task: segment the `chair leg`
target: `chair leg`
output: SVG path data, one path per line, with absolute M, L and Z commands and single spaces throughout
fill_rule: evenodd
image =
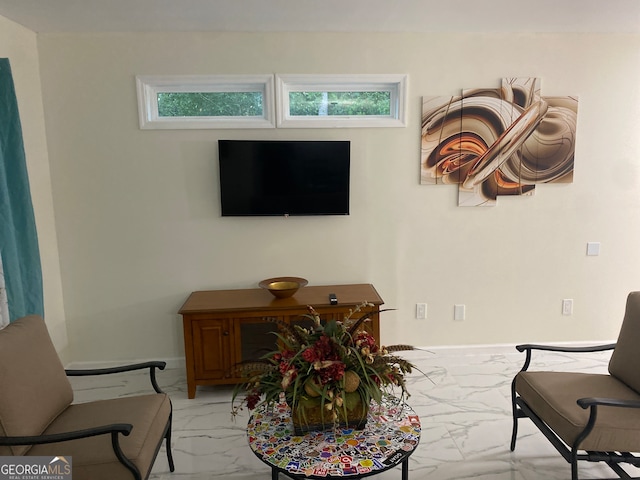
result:
M 571 476 L 572 480 L 578 480 L 578 470 L 577 455 L 577 451 L 574 446 L 571 451 Z
M 170 471 L 174 472 L 175 469 L 172 455 L 171 446 L 172 419 L 172 411 L 169 418 L 169 425 L 165 436 L 166 440 L 166 450 L 169 467 Z
M 515 378 L 511 385 L 512 403 L 513 424 L 512 433 L 510 448 L 511 451 L 514 451 L 515 449 L 516 440 L 518 428 L 518 420 L 519 416 L 517 410 L 516 398 L 515 385 Z

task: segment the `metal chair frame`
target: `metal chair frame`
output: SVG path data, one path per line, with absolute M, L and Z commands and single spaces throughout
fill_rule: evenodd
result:
M 623 408 L 640 408 L 640 402 L 606 398 L 584 398 L 576 399 L 577 404 L 584 409 L 590 409 L 589 419 L 581 432 L 571 446 L 567 445 L 529 406 L 517 393 L 514 379 L 511 386 L 513 417 L 513 427 L 510 450 L 514 452 L 516 442 L 519 418 L 529 417 L 538 428 L 571 466 L 571 480 L 578 480 L 578 461 L 599 462 L 604 462 L 621 478 L 626 480 L 635 479 L 640 479 L 640 477 L 631 477 L 619 464 L 626 463 L 640 468 L 640 458 L 629 452 L 607 452 L 585 451 L 579 448 L 581 444 L 588 436 L 596 425 L 599 406 L 605 406 Z M 526 353 L 526 359 L 520 372 L 527 371 L 530 364 L 533 350 L 540 350 L 569 353 L 582 352 L 597 352 L 615 349 L 615 344 L 610 344 L 587 347 L 563 347 L 529 344 L 517 345 L 516 350 Z
M 133 428 L 132 424 L 109 424 L 81 430 L 48 435 L 28 436 L 0 436 L 0 445 L 12 446 L 23 445 L 32 445 L 54 443 L 100 435 L 111 435 L 112 447 L 117 458 L 132 474 L 134 480 L 146 480 L 149 475 L 143 478 L 139 470 L 123 453 L 119 443 L 120 435 L 128 436 Z M 164 393 L 160 388 L 156 380 L 156 369 L 164 370 L 167 362 L 159 361 L 150 361 L 141 363 L 108 368 L 76 370 L 65 369 L 67 376 L 82 376 L 110 374 L 145 369 L 149 369 L 151 383 L 156 393 Z M 167 457 L 171 473 L 175 470 L 171 449 L 171 433 L 172 417 L 171 413 L 164 431 L 164 438 L 166 442 Z M 154 461 L 161 447 L 161 442 L 155 451 Z

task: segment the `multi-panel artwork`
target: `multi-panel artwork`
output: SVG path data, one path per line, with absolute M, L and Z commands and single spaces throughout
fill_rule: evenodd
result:
M 499 195 L 533 195 L 536 183 L 572 183 L 573 175 L 578 99 L 574 96 L 541 97 L 540 92 L 540 78 L 504 78 L 500 89 L 464 89 L 459 97 L 423 97 L 421 144 L 421 184 L 457 184 L 459 189 L 458 206 L 494 206 Z

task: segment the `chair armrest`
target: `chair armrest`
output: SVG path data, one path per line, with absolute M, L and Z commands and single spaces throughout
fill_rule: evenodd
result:
M 577 400 L 578 405 L 584 409 L 590 408 L 592 406 L 610 406 L 615 407 L 636 408 L 640 408 L 640 401 L 618 399 L 610 398 L 606 398 L 588 397 L 586 398 L 582 398 Z
M 616 344 L 615 343 L 609 344 L 590 346 L 571 347 L 567 346 L 542 345 L 536 344 L 522 344 L 515 347 L 519 352 L 523 352 L 527 350 L 540 350 L 560 352 L 594 352 L 610 350 L 615 348 Z
M 45 444 L 54 443 L 106 434 L 115 434 L 120 433 L 128 437 L 133 427 L 131 424 L 110 424 L 92 428 L 55 434 L 32 436 L 0 436 L 0 445 L 8 446 Z
M 65 369 L 66 375 L 69 376 L 85 376 L 111 374 L 145 369 L 149 369 L 150 377 L 153 388 L 158 393 L 164 393 L 159 387 L 156 380 L 156 368 L 157 368 L 163 371 L 167 363 L 163 361 L 150 361 L 140 363 L 113 367 L 94 369 Z
M 599 406 L 604 406 L 630 408 L 640 408 L 640 401 L 628 400 L 609 398 L 586 397 L 577 400 L 577 404 L 584 409 L 590 409 L 589 413 L 589 417 L 584 429 L 577 437 L 574 442 L 574 449 L 577 449 L 580 444 L 584 441 L 594 428 L 597 420 Z
M 535 350 L 570 353 L 584 353 L 605 351 L 614 349 L 617 344 L 613 343 L 612 344 L 608 344 L 589 346 L 582 346 L 576 347 L 562 346 L 531 344 L 521 344 L 514 347 L 520 352 L 526 352 L 526 358 L 521 371 L 525 371 L 528 369 L 531 359 L 532 351 Z

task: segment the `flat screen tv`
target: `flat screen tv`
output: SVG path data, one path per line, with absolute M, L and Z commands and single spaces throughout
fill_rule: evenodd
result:
M 219 167 L 222 216 L 289 216 L 312 215 L 349 215 L 350 161 L 350 141 L 265 141 L 219 140 Z

